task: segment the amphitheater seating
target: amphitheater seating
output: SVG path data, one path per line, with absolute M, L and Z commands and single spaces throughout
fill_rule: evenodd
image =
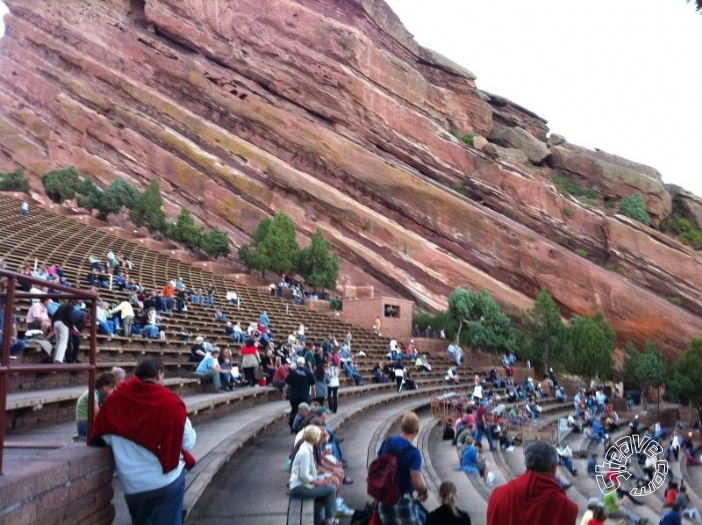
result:
M 180 276 L 188 286 L 203 289 L 212 283 L 216 286 L 217 304 L 230 320 L 245 323 L 257 320 L 262 309 L 268 312 L 275 338 L 279 339 L 296 330 L 300 322 L 306 323 L 308 340 L 319 341 L 331 333 L 341 339 L 349 329 L 354 334 L 354 350 L 365 350 L 366 358 L 357 358 L 356 367 L 369 384 L 371 367 L 385 356 L 387 341 L 357 327 L 345 324 L 330 316 L 282 300 L 241 285 L 220 275 L 204 271 L 161 253 L 144 248 L 144 239 L 126 240 L 111 234 L 109 227 L 97 228 L 39 207 L 33 207 L 28 218 L 18 214 L 19 201 L 11 196 L 0 195 L 0 226 L 9 234 L 0 239 L 0 255 L 4 258 L 9 269 L 19 270 L 25 263 L 42 265 L 60 263 L 69 282 L 81 287 L 88 287 L 84 277 L 89 271 L 88 257 L 91 253 L 103 257 L 108 250 L 128 256 L 134 265 L 129 277 L 142 281 L 148 290 L 160 289 L 167 280 Z M 122 366 L 129 374 L 140 357 L 151 354 L 161 356 L 166 366 L 167 376 L 174 378 L 168 385 L 182 395 L 203 394 L 211 388 L 191 378 L 195 365 L 187 361 L 191 341 L 181 341 L 178 334 L 181 327 L 185 327 L 195 335 L 202 335 L 215 345 L 231 348 L 235 361 L 239 346 L 223 333 L 224 324 L 214 321 L 213 310 L 201 305 L 188 304 L 188 312 L 164 315 L 163 323 L 167 337 L 166 341 L 144 339 L 140 337 L 98 336 L 97 365 L 99 370 L 107 370 L 113 366 Z M 59 420 L 70 418 L 76 390 L 86 379 L 79 375 L 55 374 L 17 375 L 11 376 L 9 407 L 14 407 L 8 421 L 8 432 L 36 424 L 47 424 L 57 420 L 45 417 L 52 403 L 58 405 L 50 410 Z M 422 388 L 443 384 L 443 366 L 439 358 L 434 372 L 415 377 Z M 100 299 L 115 303 L 125 299 L 128 295 L 117 290 L 99 289 Z M 236 396 L 213 396 L 207 402 L 212 407 L 231 405 Z M 240 307 L 236 308 L 223 299 L 228 289 L 239 293 Z M 14 309 L 22 321 L 29 305 L 28 300 L 18 300 Z M 29 350 L 22 357 L 23 362 L 36 363 L 40 361 L 42 355 Z M 370 389 L 393 389 L 391 384 L 366 387 Z M 66 397 L 63 388 L 72 388 L 73 396 Z M 23 396 L 23 403 L 14 401 L 20 390 Z M 201 403 L 198 409 L 199 417 L 206 417 Z M 344 388 L 353 385 L 348 377 L 342 384 Z M 242 396 L 255 397 L 264 402 L 268 396 Z M 40 418 L 35 413 L 44 411 Z

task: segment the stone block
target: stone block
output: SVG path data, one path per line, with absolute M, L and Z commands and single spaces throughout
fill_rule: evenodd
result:
M 0 477 L 0 512 L 18 503 L 29 502 L 33 500 L 39 495 L 47 493 L 57 488 L 65 486 L 68 481 L 68 462 L 39 461 L 37 462 L 30 462 L 18 473 L 10 472 Z

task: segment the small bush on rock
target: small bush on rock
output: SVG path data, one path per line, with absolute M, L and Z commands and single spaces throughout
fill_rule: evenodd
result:
M 647 226 L 650 224 L 650 218 L 648 214 L 641 194 L 638 193 L 626 196 L 622 199 L 619 210 L 619 214 L 624 215 L 638 221 Z

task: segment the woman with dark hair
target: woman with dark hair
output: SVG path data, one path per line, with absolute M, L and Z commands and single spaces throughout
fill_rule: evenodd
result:
M 313 400 L 319 403 L 320 406 L 324 406 L 324 402 L 328 395 L 328 380 L 326 374 L 326 364 L 323 360 L 319 360 L 316 364 L 314 373 L 315 381 L 315 390 L 316 394 Z
M 440 487 L 439 492 L 440 498 L 442 505 L 428 515 L 425 525 L 471 525 L 471 521 L 469 515 L 465 512 L 457 508 L 457 490 L 455 485 L 451 482 L 443 482 Z
M 245 341 L 241 349 L 242 359 L 242 367 L 245 377 L 246 383 L 250 386 L 258 385 L 255 376 L 255 369 L 261 364 L 261 359 L 255 341 L 249 337 Z

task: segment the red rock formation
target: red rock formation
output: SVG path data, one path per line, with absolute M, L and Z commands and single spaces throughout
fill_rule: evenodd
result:
M 379 283 L 429 306 L 444 307 L 447 295 L 456 285 L 488 290 L 514 313 L 529 306 L 541 286 L 550 291 L 568 315 L 602 309 L 624 340 L 659 342 L 670 357 L 678 355 L 692 336 L 702 333 L 699 259 L 689 250 L 647 229 L 564 198 L 549 181 L 550 168 L 532 166 L 524 155 L 489 144 L 483 152 L 467 147 L 453 135 L 471 133 L 487 137 L 496 125 L 521 128 L 516 135 L 541 148 L 548 131 L 544 120 L 506 99 L 479 91 L 469 71 L 416 44 L 382 0 L 209 0 L 205 3 L 177 0 L 36 0 L 9 0 L 8 34 L 0 43 L 0 165 L 23 165 L 39 190 L 37 176 L 52 167 L 71 164 L 106 184 L 120 175 L 142 186 L 154 176 L 159 179 L 173 211 L 185 204 L 203 221 L 224 226 L 239 243 L 262 219 L 279 210 L 290 214 L 304 235 L 320 227 L 346 262 L 345 284 Z M 551 165 L 583 177 L 595 176 L 583 159 L 634 172 L 647 184 L 636 182 L 656 220 L 670 210 L 670 198 L 649 173 L 602 155 L 563 144 L 549 148 Z M 580 246 L 593 258 L 615 264 L 622 273 L 611 272 L 568 250 Z M 596 181 L 610 196 L 619 191 L 611 178 Z M 686 309 L 670 304 L 668 297 L 679 297 Z M 539 162 L 545 158 L 533 150 L 530 158 Z M 511 149 L 521 143 L 504 140 Z

